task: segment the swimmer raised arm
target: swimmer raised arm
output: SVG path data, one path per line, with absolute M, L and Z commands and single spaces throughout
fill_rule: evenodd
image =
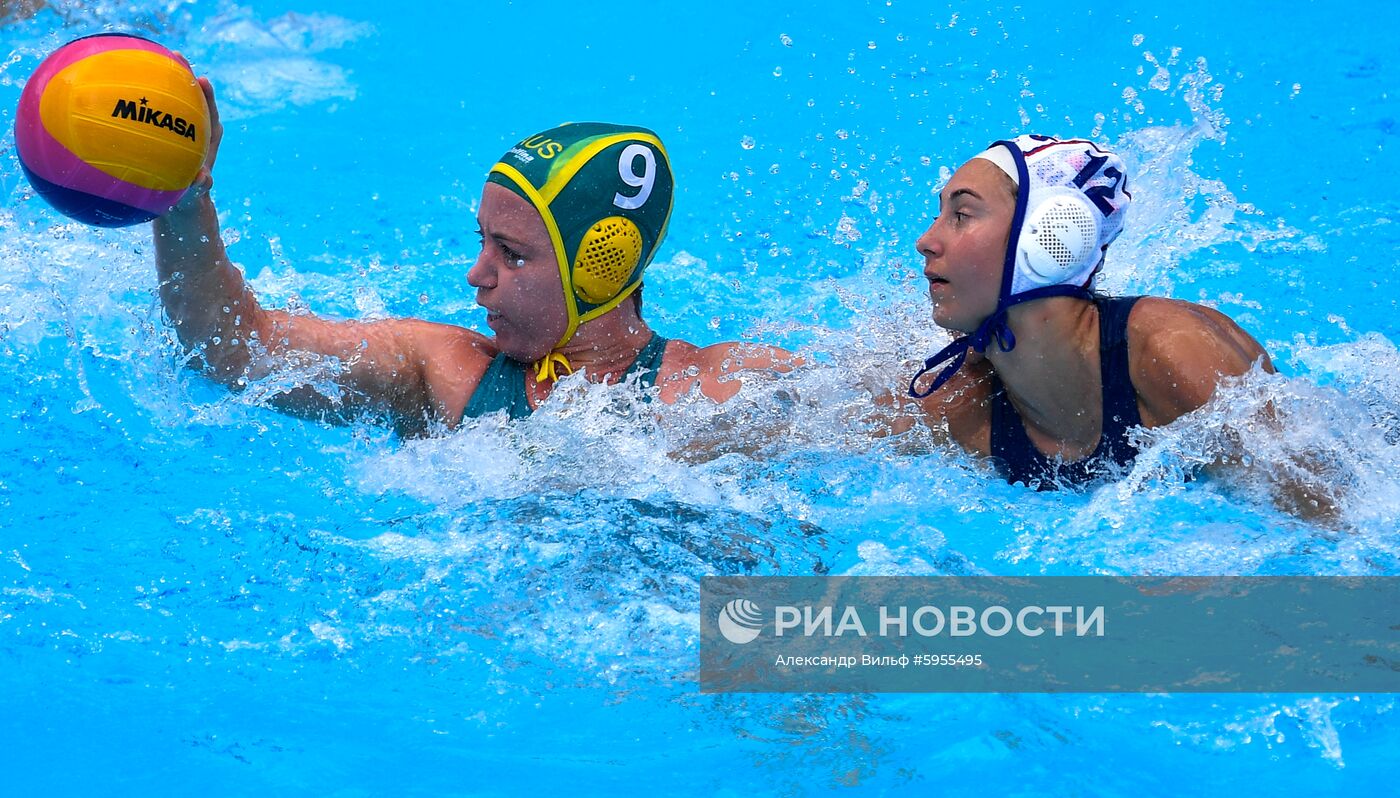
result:
M 413 320 L 388 320 L 365 323 L 336 321 L 262 308 L 238 268 L 227 257 L 210 192 L 213 168 L 223 133 L 211 84 L 200 78 L 211 112 L 211 141 L 206 163 L 188 194 L 176 208 L 153 223 L 160 292 L 166 312 L 182 344 L 195 354 L 194 365 L 216 382 L 235 389 L 297 354 L 336 357 L 344 367 L 336 380 L 345 391 L 337 402 L 305 386 L 278 398 L 279 408 L 301 415 L 343 418 L 366 412 L 380 415 L 405 433 L 422 433 L 430 419 L 445 417 L 457 394 L 471 390 L 473 373 L 481 372 L 495 351 L 486 337 L 465 329 Z
M 221 384 L 236 389 L 280 366 L 316 358 L 335 358 L 336 397 L 304 385 L 278 396 L 277 405 L 286 411 L 339 421 L 367 413 L 381 417 L 405 435 L 425 434 L 436 425 L 457 426 L 463 418 L 503 409 L 513 417 L 528 415 L 550 392 L 560 374 L 580 370 L 592 382 L 614 381 L 635 373 L 643 387 L 658 383 L 660 399 L 670 402 L 693 389 L 718 402 L 733 397 L 746 373 L 789 368 L 789 354 L 765 347 L 766 357 L 746 356 L 743 366 L 734 366 L 729 343 L 703 347 L 657 337 L 640 318 L 640 277 L 663 234 L 670 214 L 672 183 L 664 148 L 651 132 L 602 124 L 565 126 L 524 140 L 498 163 L 483 193 L 478 219 L 483 251 L 467 275 L 496 335 L 492 339 L 465 328 L 410 319 L 367 322 L 339 321 L 263 308 L 225 252 L 211 195 L 212 171 L 222 136 L 212 85 L 200 78 L 211 108 L 212 136 L 207 163 L 182 203 L 154 224 L 160 295 L 181 343 L 195 355 L 191 362 Z

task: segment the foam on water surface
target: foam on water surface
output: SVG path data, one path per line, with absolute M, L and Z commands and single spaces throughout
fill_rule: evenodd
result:
M 17 784 L 79 786 L 145 764 L 149 776 L 121 776 L 115 789 L 133 792 L 198 772 L 276 791 L 311 789 L 306 772 L 336 772 L 365 791 L 395 788 L 376 767 L 389 760 L 419 765 L 424 794 L 462 789 L 443 773 L 486 770 L 515 785 L 629 787 L 679 773 L 697 793 L 769 794 L 937 786 L 946 793 L 1099 794 L 1180 789 L 1182 771 L 1223 786 L 1238 778 L 1281 791 L 1379 784 L 1396 738 L 1393 701 L 1379 696 L 702 696 L 693 691 L 699 579 L 708 574 L 1396 574 L 1397 420 L 1394 200 L 1351 169 L 1309 194 L 1271 189 L 1258 161 L 1296 146 L 1259 109 L 1304 121 L 1319 97 L 1352 86 L 1354 113 L 1333 120 L 1340 148 L 1388 164 L 1386 111 L 1372 99 L 1389 66 L 1366 58 L 1364 40 L 1306 81 L 1278 64 L 1279 96 L 1247 72 L 1256 52 L 1168 30 L 1113 19 L 1122 42 L 1064 69 L 1026 33 L 1042 22 L 1023 9 L 936 13 L 871 2 L 832 19 L 745 18 L 728 34 L 692 23 L 732 60 L 698 71 L 696 93 L 651 90 L 663 70 L 647 61 L 616 74 L 590 51 L 567 54 L 600 70 L 592 94 L 494 71 L 505 49 L 474 58 L 480 82 L 538 98 L 485 100 L 449 63 L 421 95 L 405 96 L 393 54 L 419 65 L 444 32 L 420 26 L 417 50 L 401 38 L 426 10 L 298 10 L 187 2 L 69 5 L 11 25 L 0 73 L 0 191 L 0 447 L 0 649 L 12 704 L 0 738 L 33 761 L 83 751 L 87 764 L 60 775 L 14 771 Z M 666 137 L 684 184 L 668 244 L 648 272 L 646 317 L 664 334 L 704 343 L 743 336 L 799 349 L 810 366 L 754 385 L 723 408 L 693 396 L 669 408 L 641 402 L 631 390 L 566 381 L 537 415 L 516 424 L 489 417 L 428 439 L 403 441 L 365 423 L 339 429 L 276 415 L 268 401 L 297 381 L 329 385 L 337 363 L 303 361 L 226 395 L 187 371 L 158 305 L 148 233 L 96 231 L 63 222 L 34 199 L 12 160 L 13 97 L 42 54 L 65 39 L 124 22 L 189 54 L 224 90 L 227 133 L 216 191 L 230 248 L 265 302 L 346 317 L 411 315 L 481 327 L 465 278 L 480 173 L 516 136 L 578 112 L 648 123 Z M 923 431 L 874 439 L 869 397 L 907 381 L 908 364 L 941 347 L 912 248 L 945 172 L 994 138 L 1031 128 L 1111 142 L 1134 168 L 1135 208 L 1103 279 L 1115 293 L 1160 292 L 1218 307 L 1258 335 L 1283 373 L 1251 373 L 1176 425 L 1143 433 L 1144 455 L 1123 479 L 1081 492 L 1037 493 L 998 482 L 987 467 Z M 1338 517 L 1315 524 L 1281 512 L 1271 476 L 1307 464 Z M 1228 450 L 1244 454 L 1248 470 L 1182 478 Z M 446 110 L 418 130 L 391 126 L 435 103 Z M 118 732 L 131 743 L 125 766 L 106 753 Z

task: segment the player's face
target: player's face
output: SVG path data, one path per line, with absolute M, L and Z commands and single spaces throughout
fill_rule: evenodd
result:
M 483 192 L 478 219 L 482 243 L 481 253 L 468 273 L 468 282 L 477 289 L 476 302 L 487 311 L 487 324 L 494 331 L 499 350 L 519 362 L 532 362 L 543 357 L 553 349 L 568 327 L 561 274 L 551 240 L 542 217 L 528 202 L 503 186 L 488 182 Z
M 934 321 L 942 327 L 959 332 L 971 332 L 996 310 L 1006 249 L 1016 202 L 1011 183 L 997 166 L 983 159 L 973 159 L 956 172 L 940 193 L 940 214 L 917 242 L 918 251 L 925 259 L 924 273 L 929 282 L 929 291 L 934 307 Z

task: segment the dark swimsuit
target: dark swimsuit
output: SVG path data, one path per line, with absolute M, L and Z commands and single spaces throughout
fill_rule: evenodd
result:
M 1026 433 L 1024 424 L 998 378 L 992 375 L 991 452 L 998 473 L 1012 483 L 1021 483 L 1044 490 L 1067 484 L 1081 484 L 1093 480 L 1130 465 L 1138 451 L 1126 439 L 1129 429 L 1142 425 L 1136 391 L 1131 381 L 1127 335 L 1128 318 L 1134 304 L 1140 297 L 1113 298 L 1096 296 L 1094 300 L 1099 313 L 1102 396 L 1102 431 L 1098 445 L 1089 457 L 1070 463 L 1048 458 L 1036 448 Z
M 527 366 L 502 354 L 498 354 L 488 367 L 464 411 L 463 418 L 478 417 L 502 410 L 506 410 L 510 419 L 527 418 L 532 412 L 526 393 Z M 622 376 L 623 381 L 635 373 L 639 387 L 646 389 L 654 387 L 668 340 L 654 334 Z

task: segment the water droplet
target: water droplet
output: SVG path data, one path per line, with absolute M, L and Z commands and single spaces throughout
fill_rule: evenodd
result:
M 780 34 L 780 41 L 784 46 L 791 47 L 793 43 L 792 39 L 789 35 L 785 34 Z
M 782 67 L 780 66 L 776 66 L 773 71 L 774 77 L 781 77 L 783 72 Z
M 872 50 L 877 49 L 877 44 L 873 41 L 869 41 L 867 44 L 867 49 Z
M 746 135 L 741 138 L 740 145 L 744 150 L 751 150 L 755 148 L 756 142 L 754 138 Z
M 1132 45 L 1136 47 L 1142 45 L 1145 39 L 1144 35 L 1139 33 L 1133 36 L 1132 41 Z

